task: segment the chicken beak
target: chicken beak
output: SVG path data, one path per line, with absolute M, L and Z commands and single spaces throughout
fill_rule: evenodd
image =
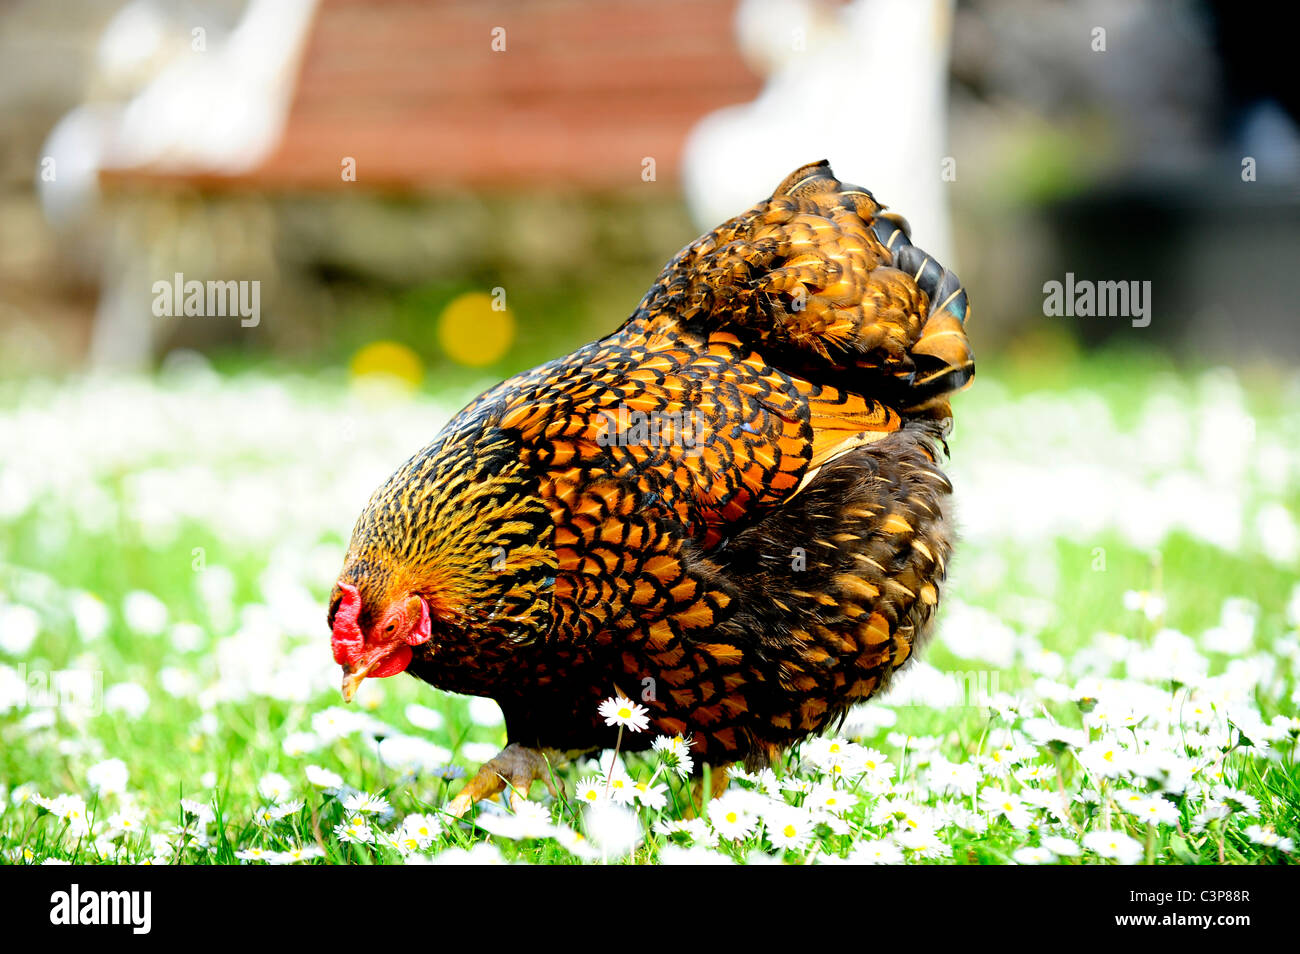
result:
M 377 665 L 377 661 L 371 661 L 355 669 L 349 669 L 345 671 L 342 682 L 342 693 L 345 703 L 350 703 L 355 695 L 361 683 Z

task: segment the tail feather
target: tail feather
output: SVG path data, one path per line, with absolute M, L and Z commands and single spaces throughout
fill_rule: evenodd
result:
M 901 412 L 946 409 L 946 395 L 965 386 L 974 374 L 974 360 L 964 327 L 970 309 L 958 277 L 912 243 L 906 219 L 885 210 L 866 189 L 840 182 L 825 161 L 801 167 L 785 179 L 770 198 L 690 244 L 670 262 L 638 310 L 639 318 L 671 322 L 701 331 L 726 330 L 764 345 L 769 361 L 775 355 L 804 370 L 832 371 L 853 389 L 890 394 Z

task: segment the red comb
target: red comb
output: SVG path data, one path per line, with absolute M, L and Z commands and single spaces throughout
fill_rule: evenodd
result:
M 332 633 L 332 646 L 334 660 L 341 665 L 347 665 L 357 660 L 363 647 L 363 635 L 358 622 L 361 606 L 361 599 L 357 588 L 351 584 L 341 583 L 340 588 L 343 594 L 334 618 Z

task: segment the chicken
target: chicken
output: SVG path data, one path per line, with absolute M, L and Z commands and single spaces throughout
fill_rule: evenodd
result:
M 938 466 L 951 419 L 949 396 L 973 378 L 973 358 L 964 330 L 968 299 L 957 278 L 910 243 L 908 225 L 861 188 L 840 183 L 825 161 L 798 168 L 764 201 L 688 245 L 670 261 L 630 318 L 610 336 L 491 388 L 463 410 L 375 492 L 356 524 L 327 615 L 346 699 L 364 678 L 407 672 L 444 690 L 493 698 L 504 712 L 509 745 L 472 778 L 450 807 L 456 815 L 509 786 L 525 794 L 558 758 L 614 745 L 616 731 L 597 715 L 598 702 L 618 692 L 645 705 L 653 731 L 623 736 L 624 749 L 647 745 L 654 734 L 689 737 L 697 764 L 763 766 L 795 742 L 837 723 L 850 707 L 879 692 L 918 649 L 934 616 L 952 545 L 948 481 Z

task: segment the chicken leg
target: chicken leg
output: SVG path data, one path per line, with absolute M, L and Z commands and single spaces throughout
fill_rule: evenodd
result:
M 517 743 L 510 743 L 492 759 L 482 765 L 476 774 L 447 806 L 446 811 L 455 817 L 463 817 L 474 803 L 496 796 L 508 787 L 519 797 L 526 798 L 532 783 L 541 779 L 553 796 L 559 797 L 552 777 L 551 762 L 547 752 L 526 747 Z

